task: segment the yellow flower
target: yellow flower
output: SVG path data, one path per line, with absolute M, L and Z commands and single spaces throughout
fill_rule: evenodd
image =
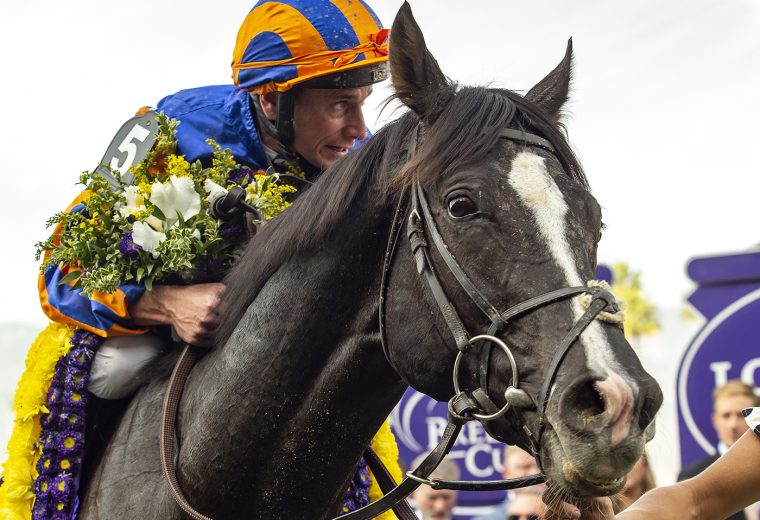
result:
M 186 159 L 182 156 L 173 155 L 169 155 L 168 158 L 166 172 L 167 176 L 171 176 L 173 175 L 178 177 L 187 176 L 189 168 L 189 164 Z
M 395 437 L 390 427 L 389 421 L 386 419 L 372 440 L 371 446 L 397 483 L 401 481 L 402 474 L 398 461 L 399 456 L 398 447 L 396 443 Z M 369 470 L 372 481 L 369 491 L 369 496 L 371 503 L 383 496 L 382 492 L 371 470 Z M 383 520 L 393 520 L 398 519 L 391 509 L 376 518 Z
M 290 202 L 286 200 L 285 195 L 296 192 L 296 188 L 290 185 L 282 184 L 275 182 L 270 182 L 265 190 L 261 190 L 268 176 L 264 174 L 255 174 L 253 182 L 246 186 L 246 198 L 249 203 L 261 209 L 265 218 L 271 218 L 290 206 Z

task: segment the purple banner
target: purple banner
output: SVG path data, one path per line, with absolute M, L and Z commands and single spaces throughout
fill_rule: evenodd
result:
M 732 379 L 739 379 L 757 387 L 760 366 L 760 260 L 760 252 L 697 258 L 689 263 L 688 274 L 700 286 L 688 299 L 708 321 L 692 341 L 682 358 L 677 379 L 677 393 L 681 463 L 682 467 L 686 467 L 709 455 L 716 454 L 718 440 L 711 421 L 713 389 Z
M 431 451 L 439 442 L 447 423 L 447 404 L 439 402 L 421 393 L 409 388 L 393 412 L 391 423 L 398 445 L 401 458 L 408 470 L 412 470 L 411 463 L 421 454 Z M 447 457 L 458 464 L 462 480 L 495 480 L 501 478 L 504 445 L 488 436 L 479 422 L 471 421 L 465 424 L 460 435 L 450 453 Z M 459 492 L 455 514 L 455 519 L 464 520 L 491 512 L 491 506 L 503 501 L 505 493 L 498 492 Z

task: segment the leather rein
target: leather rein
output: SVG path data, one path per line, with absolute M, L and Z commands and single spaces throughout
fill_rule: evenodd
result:
M 483 491 L 515 489 L 545 482 L 545 475 L 539 474 L 513 479 L 485 481 L 457 481 L 428 478 L 452 448 L 463 425 L 470 420 L 478 420 L 488 429 L 488 422 L 502 419 L 510 408 L 537 409 L 537 415 L 533 428 L 523 427 L 540 468 L 540 443 L 546 424 L 545 414 L 552 385 L 564 358 L 584 329 L 602 312 L 614 314 L 619 311 L 614 296 L 603 288 L 591 285 L 561 288 L 524 301 L 500 313 L 470 279 L 449 251 L 435 223 L 422 186 L 415 180 L 411 188 L 411 209 L 406 220 L 406 232 L 415 260 L 417 272 L 424 278 L 455 341 L 458 352 L 455 360 L 453 379 L 455 394 L 448 402 L 448 423 L 439 443 L 414 471 L 409 471 L 401 483 L 397 485 L 376 454 L 369 448 L 364 456 L 384 494 L 382 498 L 362 508 L 338 517 L 342 520 L 369 520 L 392 508 L 400 520 L 413 520 L 417 518 L 405 498 L 423 483 L 435 489 L 470 490 Z M 509 346 L 497 337 L 514 320 L 536 309 L 581 294 L 591 294 L 591 303 L 560 343 L 536 400 L 520 387 L 517 364 Z M 182 510 L 194 520 L 212 520 L 192 508 L 185 498 L 176 477 L 174 445 L 177 410 L 186 379 L 201 350 L 186 344 L 173 370 L 164 400 L 160 436 L 162 470 L 173 497 Z M 447 296 L 433 268 L 428 237 L 446 266 L 470 299 L 491 322 L 485 334 L 470 336 L 462 320 Z M 389 363 L 393 366 L 386 338 L 385 313 L 385 298 L 391 265 L 403 226 L 406 194 L 401 195 L 392 225 L 383 265 L 378 314 L 382 349 Z M 489 362 L 493 344 L 505 353 L 511 365 L 511 382 L 504 394 L 506 404 L 499 409 L 488 395 L 487 390 Z M 464 356 L 473 354 L 476 348 L 480 348 L 479 386 L 473 391 L 462 391 L 459 382 L 459 369 Z M 530 133 L 510 128 L 502 128 L 499 137 L 529 146 L 539 147 L 554 153 L 554 148 L 548 140 Z M 408 149 L 408 158 L 415 152 L 420 127 L 417 126 Z

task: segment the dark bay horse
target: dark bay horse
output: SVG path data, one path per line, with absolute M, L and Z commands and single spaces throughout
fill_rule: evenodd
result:
M 505 309 L 556 289 L 585 285 L 593 276 L 601 225 L 600 208 L 589 191 L 581 168 L 557 126 L 558 114 L 568 95 L 571 55 L 523 97 L 505 90 L 455 86 L 447 80 L 426 47 L 422 34 L 406 4 L 395 20 L 391 34 L 390 64 L 396 97 L 411 110 L 377 133 L 367 145 L 333 165 L 290 209 L 261 228 L 226 281 L 224 320 L 219 332 L 219 345 L 197 364 L 189 378 L 178 415 L 178 479 L 193 508 L 217 520 L 249 518 L 323 519 L 335 517 L 346 486 L 365 447 L 409 385 L 443 401 L 453 396 L 452 372 L 458 350 L 437 303 L 421 276 L 403 226 L 393 254 L 386 255 L 399 202 L 418 183 L 429 204 L 429 212 L 442 237 L 470 280 L 496 308 Z M 658 386 L 643 369 L 618 326 L 593 319 L 577 336 L 546 388 L 545 422 L 537 449 L 550 485 L 569 496 L 584 497 L 616 493 L 654 431 L 653 419 L 662 399 Z M 154 380 L 135 395 L 82 498 L 80 519 L 183 519 L 160 473 L 158 432 L 165 380 Z M 585 311 L 578 295 L 540 306 L 510 322 L 498 336 L 513 351 L 522 388 L 536 403 L 558 347 Z M 482 334 L 488 325 L 435 250 L 430 253 L 431 263 L 453 307 L 471 335 Z M 491 435 L 531 449 L 530 427 L 539 414 L 535 406 L 523 406 L 488 424 Z M 504 406 L 512 374 L 507 352 L 497 348 L 487 362 L 486 392 L 497 406 Z M 477 386 L 478 363 L 467 355 L 458 377 L 465 387 Z M 381 286 L 384 294 L 385 353 L 379 323 Z M 414 217 L 408 204 L 401 206 L 403 223 Z M 504 130 L 512 128 L 525 138 L 503 138 Z

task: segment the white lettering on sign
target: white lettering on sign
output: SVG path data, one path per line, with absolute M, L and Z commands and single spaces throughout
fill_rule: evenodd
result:
M 731 362 L 727 361 L 720 361 L 718 362 L 714 362 L 709 365 L 710 370 L 714 373 L 715 377 L 715 388 L 724 385 L 728 380 L 728 372 L 732 366 Z
M 427 449 L 430 450 L 434 449 L 441 439 L 447 424 L 447 420 L 445 418 L 437 416 L 430 416 L 426 418 L 427 430 Z
M 760 358 L 753 358 L 746 363 L 743 367 L 741 371 L 741 380 L 746 384 L 754 386 L 755 384 L 755 374 L 760 366 Z
M 461 460 L 467 472 L 475 478 L 491 478 L 502 471 L 502 444 L 487 435 L 480 423 L 472 421 L 465 424 L 448 457 L 454 460 Z M 426 418 L 427 432 L 427 450 L 433 450 L 441 440 L 448 421 L 444 417 L 431 416 Z
M 710 369 L 714 374 L 714 388 L 717 388 L 725 384 L 728 380 L 728 374 L 734 365 L 729 361 L 717 361 L 709 364 Z M 740 380 L 746 384 L 754 386 L 756 381 L 755 375 L 760 367 L 760 358 L 752 358 L 743 365 L 740 374 Z

